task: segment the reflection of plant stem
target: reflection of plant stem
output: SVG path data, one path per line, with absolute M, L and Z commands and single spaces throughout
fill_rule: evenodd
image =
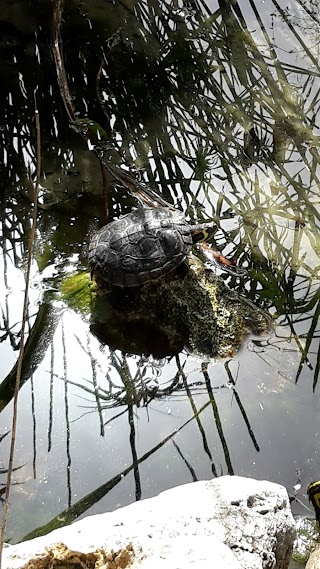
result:
M 31 376 L 31 410 L 33 425 L 33 476 L 35 480 L 36 478 L 36 420 L 35 405 L 34 384 L 33 376 Z
M 205 431 L 201 421 L 200 416 L 196 414 L 197 410 L 195 403 L 192 396 L 192 393 L 188 384 L 186 376 L 180 362 L 179 356 L 176 357 L 176 362 L 184 384 L 185 389 L 191 405 L 193 411 L 195 415 L 196 420 L 201 436 L 204 450 L 209 457 L 209 461 L 213 475 L 217 478 L 217 473 L 216 469 L 208 443 Z
M 287 315 L 289 314 L 285 315 L 285 319 L 287 322 L 291 332 L 292 336 L 292 337 L 295 341 L 299 350 L 302 355 L 300 366 L 302 366 L 304 362 L 305 362 L 311 371 L 313 368 L 311 363 L 308 357 L 307 356 L 307 352 L 305 348 L 303 346 L 301 342 L 297 333 L 295 332 L 294 325 L 289 315 Z M 297 383 L 301 370 L 299 366 L 299 369 L 297 373 L 295 382 Z
M 22 541 L 28 540 L 39 536 L 44 535 L 53 530 L 71 523 L 74 520 L 95 504 L 107 494 L 134 469 L 134 464 L 132 464 L 110 480 L 92 492 L 87 495 L 72 506 L 62 512 L 45 525 L 34 530 L 24 537 Z M 177 429 L 176 429 L 166 437 L 163 440 L 137 460 L 137 465 L 140 465 L 162 447 L 177 434 L 177 431 L 181 431 L 208 407 L 212 403 L 208 401 L 190 418 Z
M 286 23 L 288 27 L 292 33 L 296 38 L 301 45 L 304 51 L 309 57 L 316 69 L 320 71 L 319 63 L 317 59 L 313 56 L 311 52 L 300 36 L 299 36 L 294 27 L 289 20 L 285 12 L 276 0 L 272 0 L 273 3 Z
M 71 464 L 70 441 L 70 431 L 69 412 L 68 393 L 67 370 L 67 359 L 66 352 L 65 337 L 64 324 L 62 319 L 62 336 L 63 358 L 64 382 L 64 395 L 65 409 L 66 431 L 66 442 L 67 464 L 67 478 L 68 500 L 68 507 L 72 506 L 71 505 L 71 499 L 72 495 L 71 486 Z
M 317 355 L 317 361 L 315 369 L 313 384 L 313 391 L 315 391 L 319 375 L 320 369 L 320 346 L 319 344 Z
M 192 479 L 194 482 L 198 480 L 195 471 L 191 465 L 183 455 L 182 452 L 177 444 L 173 439 L 172 442 L 175 448 L 182 459 L 183 461 L 186 465 L 191 474 Z
M 314 312 L 310 326 L 308 332 L 304 349 L 301 345 L 301 352 L 302 356 L 299 365 L 296 376 L 296 384 L 302 371 L 304 365 L 308 360 L 307 355 L 309 351 L 312 342 L 315 336 L 320 314 L 320 301 L 318 301 L 315 312 Z M 319 372 L 319 358 L 318 358 L 315 372 L 313 382 L 313 391 L 317 384 Z
M 217 429 L 222 446 L 223 450 L 228 471 L 228 474 L 233 475 L 234 472 L 228 447 L 223 431 L 218 409 L 214 396 L 208 372 L 208 363 L 203 363 L 201 367 L 202 372 L 204 376 L 207 389 L 210 399 L 209 404 L 210 402 L 212 408 Z
M 317 27 L 317 31 L 320 23 L 320 18 L 319 20 L 315 13 L 313 13 L 312 10 L 309 9 L 307 4 L 306 4 L 305 0 L 297 0 L 298 5 L 308 14 L 309 18 L 310 18 L 313 20 Z M 314 7 L 318 10 L 319 9 L 318 6 L 316 6 Z M 309 3 L 310 5 L 311 7 L 311 3 Z
M 248 430 L 249 435 L 252 441 L 255 448 L 259 453 L 260 449 L 254 434 L 250 423 L 246 412 L 242 404 L 239 396 L 236 390 L 234 388 L 233 391 L 237 403 L 239 407 L 240 411 Z M 229 367 L 229 361 L 227 361 L 224 366 L 230 382 L 231 383 L 235 386 L 235 382 L 232 375 L 231 371 Z
M 51 452 L 52 440 L 53 415 L 53 396 L 54 374 L 54 344 L 55 343 L 51 342 L 50 359 L 50 377 L 49 400 L 49 413 L 48 436 L 48 452 Z
M 136 448 L 135 441 L 135 431 L 134 420 L 133 405 L 129 403 L 128 408 L 128 417 L 130 429 L 130 437 L 129 437 L 133 460 L 133 465 L 135 484 L 135 497 L 137 501 L 141 499 L 141 484 L 139 470 L 138 466 L 139 464 Z
M 274 62 L 275 68 L 276 69 L 279 81 L 280 84 L 285 87 L 287 86 L 287 80 L 284 72 L 282 67 L 278 60 L 276 51 L 271 41 L 260 16 L 259 12 L 256 7 L 254 0 L 249 0 L 250 5 L 261 28 L 262 32 L 267 44 Z
M 97 381 L 96 361 L 91 351 L 90 344 L 90 336 L 88 332 L 87 337 L 87 349 L 85 349 L 78 337 L 76 337 L 79 344 L 82 349 L 88 356 L 90 360 L 92 372 L 92 377 L 93 391 L 97 407 L 99 417 L 100 427 L 100 435 L 103 437 L 105 433 L 102 412 L 101 399 L 99 395 L 99 389 Z

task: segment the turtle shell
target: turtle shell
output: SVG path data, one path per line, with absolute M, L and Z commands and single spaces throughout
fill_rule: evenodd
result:
M 103 280 L 117 286 L 128 287 L 140 285 L 167 274 L 183 262 L 191 248 L 193 243 L 191 230 L 182 213 L 165 208 L 143 208 L 127 214 L 105 226 L 94 235 L 89 246 L 89 261 L 92 272 Z

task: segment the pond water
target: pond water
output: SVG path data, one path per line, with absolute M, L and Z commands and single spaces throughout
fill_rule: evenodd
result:
M 28 535 L 38 535 L 83 516 L 112 510 L 180 484 L 232 473 L 282 483 L 296 499 L 291 504 L 296 515 L 313 516 L 306 495 L 307 485 L 320 476 L 319 317 L 319 108 L 320 104 L 319 13 L 317 2 L 290 1 L 285 10 L 275 0 L 230 2 L 137 1 L 103 4 L 92 2 L 65 2 L 60 32 L 67 78 L 59 90 L 54 59 L 50 50 L 51 7 L 45 5 L 34 14 L 24 2 L 9 3 L 3 19 L 0 65 L 3 89 L 0 96 L 3 113 L 0 134 L 2 142 L 1 187 L 1 305 L 0 366 L 2 379 L 0 399 L 1 495 L 5 489 L 13 406 L 13 392 L 21 328 L 28 244 L 32 213 L 32 187 L 37 165 L 34 94 L 35 88 L 41 127 L 41 173 L 36 238 L 32 263 L 26 330 L 27 341 L 19 395 L 14 465 L 6 539 L 13 544 Z M 128 190 L 111 178 L 88 144 L 75 129 L 70 130 L 67 111 L 101 126 L 108 141 L 103 148 L 104 157 L 131 170 L 131 175 L 147 183 L 153 191 L 184 212 L 188 220 L 217 224 L 213 245 L 245 271 L 241 276 L 217 270 L 226 285 L 274 318 L 274 331 L 261 336 L 248 335 L 233 357 L 218 359 L 186 350 L 158 358 L 102 344 L 91 332 L 89 314 L 69 305 L 58 293 L 62 280 L 72 272 L 88 271 L 87 246 L 90 235 L 107 221 L 106 201 L 113 219 L 138 205 Z M 68 110 L 66 85 L 73 97 Z

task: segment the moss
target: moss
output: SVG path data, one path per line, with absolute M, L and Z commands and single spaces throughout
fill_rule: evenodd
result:
M 69 275 L 63 279 L 60 288 L 60 292 L 63 299 L 68 305 L 72 309 L 85 315 L 89 314 L 91 309 L 92 291 L 90 275 L 88 272 L 83 273 L 78 273 Z

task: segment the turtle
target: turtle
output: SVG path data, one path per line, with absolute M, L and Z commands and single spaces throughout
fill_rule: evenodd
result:
M 183 262 L 194 244 L 208 238 L 213 232 L 213 228 L 207 225 L 190 225 L 186 220 L 182 212 L 163 207 L 137 209 L 102 227 L 91 239 L 88 256 L 91 269 L 91 277 L 118 287 L 133 287 L 142 285 L 147 282 L 158 278 L 171 272 Z

